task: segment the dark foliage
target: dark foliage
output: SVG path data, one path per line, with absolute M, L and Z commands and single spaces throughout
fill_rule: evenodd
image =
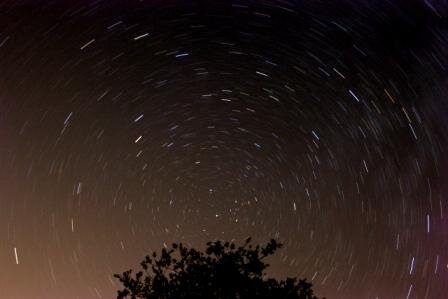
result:
M 132 275 L 132 270 L 128 270 L 121 275 L 115 275 L 123 285 L 123 289 L 118 291 L 118 299 L 128 298 L 161 299 L 278 299 L 318 299 L 313 293 L 310 283 L 305 280 L 298 280 L 291 278 L 279 281 L 272 278 L 266 279 L 264 271 L 269 265 L 262 261 L 273 253 L 283 245 L 272 240 L 264 246 L 251 246 L 249 237 L 243 245 L 238 247 L 233 243 L 217 241 L 208 243 L 205 252 L 186 247 L 182 244 L 172 244 L 171 248 L 162 250 L 159 256 L 155 251 L 151 256 L 147 256 L 141 263 L 143 270 Z

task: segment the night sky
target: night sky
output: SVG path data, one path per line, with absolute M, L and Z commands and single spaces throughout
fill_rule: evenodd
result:
M 6 299 L 113 298 L 121 285 L 111 276 L 136 266 L 146 254 L 176 241 L 199 247 L 214 239 L 242 241 L 250 235 L 260 244 L 274 238 L 286 245 L 270 261 L 270 275 L 307 277 L 314 285 L 316 294 L 331 299 L 441 299 L 448 298 L 448 25 L 448 4 L 444 0 L 368 1 L 135 1 L 0 1 L 0 297 Z

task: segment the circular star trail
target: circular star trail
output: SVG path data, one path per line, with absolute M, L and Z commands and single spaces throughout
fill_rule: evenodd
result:
M 317 295 L 335 299 L 370 298 L 443 299 L 448 289 L 447 140 L 447 22 L 448 8 L 444 1 L 334 1 L 326 4 L 315 1 L 28 1 L 3 1 L 0 5 L 0 258 L 0 292 L 4 298 L 113 298 L 119 286 L 113 275 L 138 264 L 144 255 L 174 241 L 200 247 L 208 240 L 243 240 L 251 235 L 258 243 L 274 238 L 286 245 L 271 262 L 271 273 L 277 277 L 296 276 L 310 279 Z

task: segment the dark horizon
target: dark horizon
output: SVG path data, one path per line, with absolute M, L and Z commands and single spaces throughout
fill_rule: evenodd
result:
M 278 277 L 294 276 L 311 279 L 316 293 L 329 299 L 443 298 L 448 291 L 447 149 L 448 143 L 447 27 L 448 6 L 446 1 L 311 1 L 55 1 L 1 1 L 0 6 L 0 263 L 0 293 L 4 299 L 114 298 L 119 285 L 112 275 L 136 266 L 149 251 L 160 250 L 164 245 L 179 241 L 197 248 L 212 240 L 243 240 L 250 236 L 259 244 L 274 238 L 285 245 L 270 262 L 272 274 Z

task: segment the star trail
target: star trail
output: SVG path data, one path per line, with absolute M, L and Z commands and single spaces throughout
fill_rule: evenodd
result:
M 260 244 L 274 238 L 285 245 L 270 262 L 272 275 L 305 277 L 312 281 L 316 294 L 331 299 L 447 299 L 448 283 L 448 158 L 448 44 L 447 1 L 310 1 L 142 1 L 5 1 L 0 1 L 0 298 L 40 298 L 44 299 L 115 298 L 119 283 L 112 276 L 138 264 L 143 255 L 177 241 L 199 247 L 213 239 L 241 241 L 250 236 Z

